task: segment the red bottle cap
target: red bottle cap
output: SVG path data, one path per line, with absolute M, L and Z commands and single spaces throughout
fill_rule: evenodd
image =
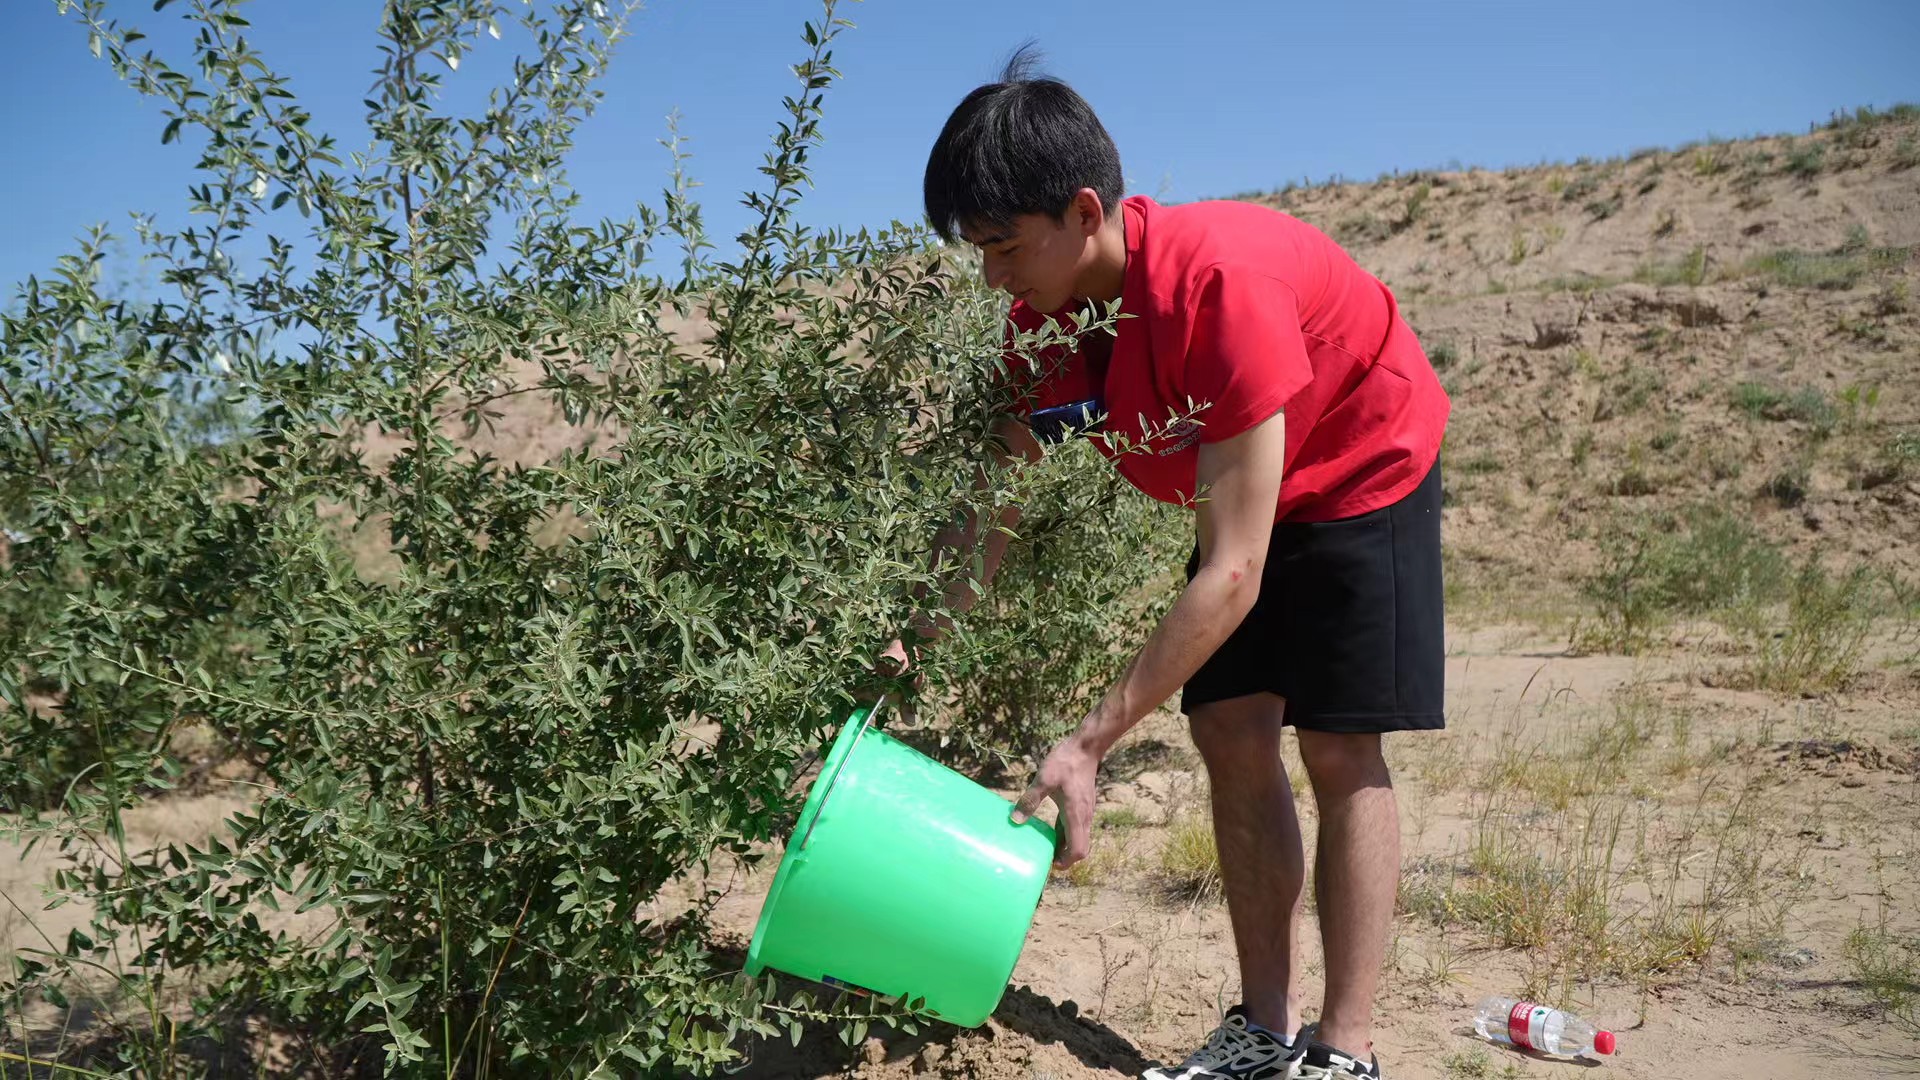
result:
M 1598 1031 L 1595 1037 L 1595 1049 L 1597 1053 L 1604 1055 L 1614 1055 L 1616 1047 L 1616 1039 L 1611 1031 Z

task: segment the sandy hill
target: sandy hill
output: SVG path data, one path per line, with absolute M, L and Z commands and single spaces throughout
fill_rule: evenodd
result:
M 1637 152 L 1626 158 L 1510 170 L 1425 172 L 1253 196 L 1325 229 L 1392 287 L 1455 399 L 1447 448 L 1454 564 L 1474 581 L 1565 580 L 1593 564 L 1593 535 L 1608 523 L 1710 503 L 1747 513 L 1768 539 L 1909 575 L 1920 570 L 1920 271 L 1920 109 L 1844 117 L 1810 133 Z

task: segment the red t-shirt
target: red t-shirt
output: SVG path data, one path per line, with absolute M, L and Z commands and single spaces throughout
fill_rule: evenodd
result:
M 1198 445 L 1240 435 L 1285 408 L 1285 464 L 1275 521 L 1326 521 L 1356 516 L 1391 504 L 1417 487 L 1437 458 L 1451 403 L 1390 291 L 1319 230 L 1275 209 L 1242 202 L 1218 201 L 1163 207 L 1143 195 L 1123 200 L 1126 252 L 1122 313 L 1102 386 L 1095 387 L 1084 355 L 1043 355 L 1040 379 L 1016 353 L 1005 358 L 1025 413 L 1035 409 L 1099 398 L 1107 415 L 1102 430 L 1119 434 L 1130 452 L 1093 440 L 1133 485 L 1158 500 L 1184 505 L 1195 495 Z M 1009 332 L 1039 330 L 1048 316 L 1016 301 L 1009 314 Z M 1072 326 L 1071 308 L 1051 315 L 1064 326 Z M 1191 415 L 1198 423 L 1169 423 Z

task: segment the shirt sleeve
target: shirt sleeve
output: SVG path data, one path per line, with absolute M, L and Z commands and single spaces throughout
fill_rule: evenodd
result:
M 1197 285 L 1184 366 L 1183 391 L 1194 404 L 1207 406 L 1196 416 L 1202 423 L 1200 442 L 1219 442 L 1246 432 L 1272 416 L 1311 381 L 1313 373 L 1305 345 L 1296 296 L 1291 286 L 1260 271 L 1228 264 L 1208 268 Z

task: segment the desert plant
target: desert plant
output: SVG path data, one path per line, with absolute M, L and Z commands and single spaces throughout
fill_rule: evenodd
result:
M 1825 147 L 1823 143 L 1811 141 L 1790 151 L 1786 167 L 1787 173 L 1802 179 L 1810 179 L 1818 175 L 1826 165 Z
M 1787 577 L 1784 559 L 1746 520 L 1718 508 L 1699 507 L 1680 515 L 1632 519 L 1606 531 L 1600 568 L 1582 580 L 1581 591 L 1593 606 L 1591 617 L 1575 625 L 1574 640 L 1583 647 L 1634 652 L 1648 645 L 1653 633 L 1676 616 L 1709 614 L 1766 603 L 1782 595 Z
M 1696 246 L 1684 256 L 1670 263 L 1645 263 L 1635 270 L 1633 281 L 1661 286 L 1674 285 L 1700 285 L 1706 281 L 1707 259 L 1704 247 Z
M 930 703 L 962 697 L 967 673 L 1026 662 L 1061 681 L 990 689 L 1001 700 L 1043 694 L 1063 705 L 1117 659 L 1106 600 L 1153 605 L 1158 567 L 1140 554 L 1169 531 L 1137 502 L 1088 528 L 1086 497 L 1111 471 L 1080 451 L 1014 473 L 991 467 L 989 420 L 1005 403 L 979 361 L 1000 349 L 1001 309 L 974 273 L 915 229 L 818 233 L 795 222 L 845 22 L 831 0 L 802 30 L 802 56 L 735 255 L 720 259 L 705 235 L 677 136 L 663 204 L 627 220 L 576 222 L 564 158 L 633 8 L 627 3 L 397 0 L 382 10 L 380 66 L 366 103 L 372 143 L 350 166 L 249 39 L 238 0 L 182 0 L 194 56 L 182 65 L 139 46 L 142 35 L 91 0 L 66 5 L 102 61 L 163 109 L 162 139 L 198 153 L 189 228 L 137 227 L 170 298 L 135 305 L 101 283 L 102 235 L 25 287 L 0 322 L 0 505 L 10 571 L 0 582 L 0 785 L 15 811 L 6 829 L 65 853 L 54 896 L 93 909 L 87 932 L 22 956 L 0 979 L 6 997 L 96 992 L 81 972 L 112 972 L 96 1009 L 117 1027 L 123 1064 L 159 1076 L 174 1047 L 245 1017 L 300 1035 L 319 1069 L 474 1075 L 539 1069 L 558 1075 L 704 1073 L 734 1058 L 736 1041 L 835 1020 L 852 1040 L 874 1019 L 913 1024 L 901 1003 L 832 999 L 744 977 L 706 933 L 715 864 L 757 865 L 795 813 L 807 763 L 845 714 L 876 647 L 951 583 L 925 547 L 936 525 L 1026 503 L 1028 548 L 1069 573 L 1115 568 L 1108 587 L 958 618 L 950 645 L 925 657 Z M 256 800 L 202 847 L 129 848 L 123 816 L 179 777 L 185 726 L 211 731 L 245 769 Z M 502 461 L 483 435 L 506 397 L 548 402 L 575 439 L 544 460 Z M 512 48 L 508 79 L 473 116 L 447 111 L 438 95 L 464 57 Z M 262 916 L 287 901 L 316 929 L 290 934 Z M 681 254 L 673 278 L 645 269 L 670 244 Z M 1053 328 L 1015 343 L 1033 356 L 1061 336 Z M 671 330 L 676 317 L 711 331 L 691 344 Z M 359 545 L 375 546 L 384 570 L 367 572 Z
M 1184 815 L 1170 824 L 1160 858 L 1160 878 L 1170 896 L 1190 901 L 1204 901 L 1219 898 L 1222 887 L 1219 857 L 1210 821 L 1199 815 Z
M 1834 250 L 1823 253 L 1811 253 L 1793 249 L 1783 249 L 1747 259 L 1740 268 L 1743 274 L 1760 277 L 1786 287 L 1839 290 L 1852 288 L 1870 275 L 1900 266 L 1911 256 L 1908 248 L 1842 245 Z
M 1920 1033 L 1920 941 L 1894 933 L 1883 923 L 1871 926 L 1863 925 L 1849 933 L 1844 946 L 1844 954 L 1860 984 L 1880 1006 L 1888 1018 L 1908 1031 Z
M 1858 567 L 1839 575 L 1829 574 L 1816 557 L 1805 560 L 1791 582 L 1784 625 L 1778 625 L 1762 610 L 1739 611 L 1736 622 L 1753 655 L 1748 677 L 1754 686 L 1788 694 L 1802 694 L 1841 688 L 1855 675 L 1872 627 L 1875 610 L 1875 579 L 1867 567 Z

